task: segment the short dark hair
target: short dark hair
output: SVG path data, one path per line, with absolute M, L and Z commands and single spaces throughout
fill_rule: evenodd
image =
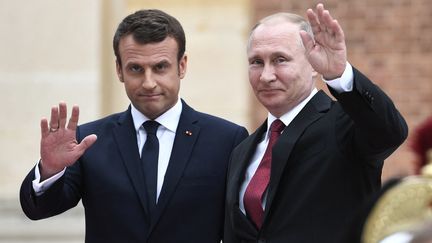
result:
M 119 25 L 115 33 L 113 40 L 113 48 L 117 61 L 121 66 L 121 60 L 119 50 L 119 43 L 121 39 L 127 35 L 132 34 L 134 40 L 141 44 L 157 43 L 163 41 L 167 37 L 173 37 L 177 43 L 178 47 L 178 62 L 184 56 L 186 41 L 184 31 L 179 21 L 175 18 L 160 10 L 152 9 L 140 10 L 127 16 Z

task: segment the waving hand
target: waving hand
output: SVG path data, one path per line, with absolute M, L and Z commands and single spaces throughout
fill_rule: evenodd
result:
M 79 107 L 73 105 L 71 117 L 67 123 L 67 108 L 66 103 L 60 102 L 58 107 L 52 107 L 50 120 L 48 126 L 48 121 L 46 118 L 42 118 L 40 126 L 41 126 L 41 141 L 40 148 L 41 160 L 40 165 L 41 181 L 61 171 L 66 167 L 71 165 L 96 141 L 97 137 L 93 134 L 86 137 L 79 144 L 76 139 L 76 131 L 79 115 Z
M 306 50 L 307 57 L 313 68 L 326 79 L 332 79 L 340 77 L 345 69 L 347 57 L 345 39 L 343 31 L 337 20 L 331 16 L 328 10 L 324 9 L 323 4 L 318 4 L 315 10 L 309 9 L 307 11 L 307 16 L 312 28 L 314 39 L 304 31 L 299 32 Z

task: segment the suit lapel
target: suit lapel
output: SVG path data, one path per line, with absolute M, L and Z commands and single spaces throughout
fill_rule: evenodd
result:
M 144 181 L 142 169 L 140 162 L 139 154 L 138 150 L 136 132 L 134 126 L 130 110 L 130 106 L 129 109 L 121 115 L 118 122 L 118 126 L 113 129 L 114 137 L 118 147 L 124 164 L 127 170 L 128 174 L 137 193 L 146 215 L 149 215 L 147 206 L 146 199 L 143 188 L 145 184 Z
M 168 167 L 166 173 L 156 209 L 152 216 L 152 225 L 150 231 L 152 230 L 159 219 L 161 214 L 165 209 L 179 182 L 188 163 L 195 143 L 199 135 L 200 127 L 195 124 L 197 121 L 196 112 L 184 102 L 182 101 L 183 105 L 182 112 L 177 129 Z
M 231 222 L 235 225 L 241 225 L 235 228 L 241 229 L 236 233 L 246 239 L 253 237 L 257 234 L 257 229 L 245 215 L 241 211 L 239 207 L 239 193 L 241 185 L 244 180 L 244 176 L 249 165 L 252 157 L 255 151 L 257 145 L 260 141 L 267 128 L 266 121 L 256 131 L 247 138 L 237 147 L 233 156 L 232 161 L 239 161 L 232 164 L 227 178 L 227 186 L 228 184 L 227 193 L 227 200 L 233 202 L 229 204 L 234 206 L 230 208 L 232 216 L 234 222 Z
M 230 168 L 231 173 L 230 174 L 228 180 L 230 180 L 229 185 L 234 185 L 232 193 L 237 194 L 234 198 L 236 198 L 236 203 L 240 202 L 239 201 L 238 193 L 243 182 L 245 173 L 250 163 L 250 161 L 255 151 L 257 145 L 260 141 L 263 135 L 266 130 L 267 125 L 264 123 L 252 134 L 241 143 L 241 146 L 237 147 L 236 155 L 239 156 L 232 159 L 240 163 L 232 163 L 233 168 Z
M 272 159 L 271 178 L 269 185 L 266 208 L 264 217 L 264 221 L 272 206 L 273 200 L 277 191 L 282 174 L 295 144 L 301 135 L 308 126 L 325 114 L 324 112 L 331 108 L 331 100 L 323 91 L 319 91 L 307 104 L 302 110 L 284 130 L 273 149 Z

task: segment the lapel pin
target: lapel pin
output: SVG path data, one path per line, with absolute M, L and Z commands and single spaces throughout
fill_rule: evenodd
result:
M 192 132 L 187 130 L 185 133 L 186 135 L 191 136 L 192 136 Z

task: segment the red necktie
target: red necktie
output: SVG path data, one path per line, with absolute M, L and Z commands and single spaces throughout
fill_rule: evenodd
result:
M 270 180 L 271 165 L 272 157 L 272 148 L 275 143 L 280 135 L 285 126 L 278 118 L 271 124 L 270 131 L 270 137 L 269 142 L 263 157 L 255 173 L 247 187 L 245 192 L 244 199 L 244 204 L 246 212 L 250 219 L 254 222 L 258 229 L 260 229 L 263 221 L 263 217 L 264 213 L 262 206 L 262 201 L 264 193 L 266 190 Z

